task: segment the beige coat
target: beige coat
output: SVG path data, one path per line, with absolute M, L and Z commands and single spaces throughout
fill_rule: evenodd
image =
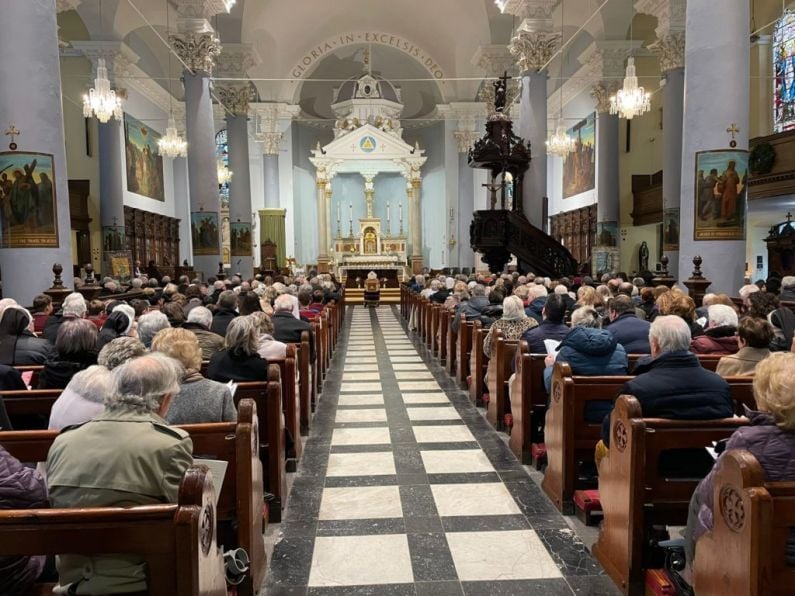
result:
M 720 359 L 715 372 L 722 377 L 735 376 L 753 376 L 758 363 L 770 355 L 770 351 L 766 348 L 761 348 L 743 347 L 736 354 L 724 356 Z

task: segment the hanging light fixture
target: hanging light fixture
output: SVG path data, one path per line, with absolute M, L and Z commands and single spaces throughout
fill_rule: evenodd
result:
M 615 95 L 610 98 L 610 114 L 617 114 L 622 118 L 629 120 L 636 116 L 640 116 L 650 110 L 650 94 L 646 92 L 644 88 L 638 85 L 638 79 L 636 75 L 636 70 L 634 62 L 634 58 L 630 56 L 627 63 L 626 72 L 622 88 Z
M 94 81 L 94 85 L 87 94 L 83 96 L 83 114 L 86 119 L 95 116 L 102 123 L 107 123 L 109 119 L 114 118 L 119 120 L 123 117 L 122 103 L 121 99 L 111 88 L 105 61 L 102 57 L 97 60 L 97 74 Z
M 562 83 L 558 91 L 559 95 L 560 103 L 557 125 L 554 133 L 548 137 L 545 143 L 546 147 L 547 153 L 564 158 L 575 149 L 576 144 L 575 140 L 568 135 L 562 122 L 563 100 L 563 90 Z M 559 78 L 562 82 L 562 67 L 563 61 L 561 56 L 559 71 Z M 563 3 L 561 3 L 561 19 L 564 19 L 563 7 Z
M 217 173 L 219 185 L 223 185 L 229 183 L 234 173 L 220 160 L 218 160 L 217 165 Z
M 173 112 L 173 94 L 171 74 L 171 48 L 169 48 L 168 53 L 169 97 L 170 109 L 168 122 L 165 135 L 158 140 L 158 150 L 161 156 L 168 158 L 186 157 L 187 153 L 187 143 L 178 133 Z M 166 0 L 167 30 L 170 30 L 170 24 L 168 8 L 168 3 Z

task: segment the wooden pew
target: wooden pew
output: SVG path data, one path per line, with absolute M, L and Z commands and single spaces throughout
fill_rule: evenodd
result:
M 527 342 L 521 341 L 515 355 L 516 368 L 513 382 L 511 388 L 511 408 L 513 419 L 513 425 L 510 436 L 509 447 L 518 459 L 525 464 L 530 464 L 532 460 L 532 445 L 544 443 L 543 433 L 539 434 L 534 430 L 539 426 L 543 427 L 543 419 L 539 425 L 538 418 L 544 415 L 547 409 L 547 395 L 543 381 L 546 354 L 530 354 Z
M 470 357 L 470 375 L 469 387 L 470 401 L 476 405 L 481 405 L 483 395 L 486 391 L 484 379 L 489 363 L 489 359 L 483 352 L 483 343 L 488 330 L 483 329 L 482 324 L 480 320 L 475 320 L 473 324 L 472 335 L 472 345 Z
M 474 326 L 474 321 L 468 321 L 462 316 L 458 333 L 456 355 L 456 380 L 461 388 L 467 390 L 468 388 L 468 379 L 470 372 L 470 365 L 472 346 L 472 341 Z
M 457 350 L 458 336 L 457 332 L 453 330 L 453 326 L 452 324 L 455 318 L 455 311 L 449 313 L 449 316 L 447 324 L 447 330 L 444 355 L 444 363 L 445 369 L 452 378 L 456 373 Z
M 73 554 L 94 555 L 121 553 L 141 555 L 147 563 L 148 595 L 153 596 L 227 596 L 223 557 L 216 541 L 214 491 L 208 471 L 201 467 L 190 467 L 180 485 L 178 503 L 137 507 L 0 510 L 0 556 Z
M 604 517 L 593 553 L 607 573 L 624 593 L 631 595 L 644 594 L 644 549 L 645 539 L 653 525 L 685 525 L 689 502 L 700 478 L 674 478 L 660 468 L 661 454 L 672 449 L 696 449 L 711 446 L 712 442 L 728 438 L 736 429 L 748 422 L 744 417 L 702 421 L 690 421 L 643 418 L 639 402 L 633 396 L 621 396 L 611 416 L 611 446 L 599 469 L 599 488 Z
M 22 416 L 38 416 L 48 420 L 52 406 L 55 401 L 60 395 L 62 391 L 61 389 L 53 389 L 51 390 L 36 390 L 2 391 L 0 394 L 7 412 L 13 424 L 15 418 Z
M 511 366 L 520 340 L 506 340 L 500 331 L 495 331 L 492 343 L 492 357 L 489 361 L 487 370 L 489 401 L 487 408 L 487 419 L 494 428 L 501 430 L 505 429 L 504 419 L 506 414 L 511 411 L 511 405 L 508 398 L 508 382 L 511 375 Z
M 579 463 L 590 463 L 594 461 L 594 447 L 601 437 L 601 421 L 589 424 L 585 420 L 586 403 L 593 401 L 611 400 L 618 395 L 624 383 L 634 377 L 628 376 L 572 376 L 569 363 L 555 363 L 552 380 L 552 396 L 547 414 L 544 432 L 547 457 L 547 467 L 542 485 L 543 489 L 559 510 L 566 514 L 574 513 L 572 499 L 575 490 L 582 487 L 577 484 Z M 752 377 L 730 377 L 726 379 L 730 386 L 731 397 L 735 403 L 735 413 L 742 414 L 742 403 L 754 409 Z
M 437 354 L 438 330 L 442 308 L 441 304 L 434 303 L 430 303 L 430 321 L 427 335 L 425 339 L 426 345 L 432 357 Z
M 715 372 L 718 362 L 723 355 L 705 354 L 698 354 L 697 356 L 703 368 Z M 630 374 L 636 365 L 638 360 L 648 356 L 647 354 L 629 354 L 628 357 Z
M 30 372 L 32 374 L 27 385 L 34 389 L 38 387 L 38 377 L 45 367 L 42 365 L 15 365 L 13 368 L 22 374 Z
M 447 355 L 448 337 L 450 333 L 450 324 L 452 321 L 452 312 L 443 307 L 440 309 L 437 336 L 436 351 L 436 355 L 443 366 L 445 364 Z
M 721 466 L 714 478 L 714 502 L 713 529 L 697 541 L 694 569 L 694 589 L 699 596 L 722 596 L 729 594 L 760 596 L 781 596 L 792 594 L 795 583 L 795 567 L 787 565 L 784 554 L 790 527 L 795 526 L 795 482 L 765 482 L 766 474 L 752 454 L 744 450 L 731 450 L 721 455 Z
M 222 481 L 217 508 L 217 518 L 222 527 L 217 541 L 223 544 L 225 550 L 238 547 L 244 548 L 250 557 L 250 572 L 243 586 L 245 593 L 253 594 L 263 581 L 267 568 L 263 539 L 263 508 L 264 496 L 262 465 L 259 459 L 258 447 L 259 425 L 255 402 L 249 398 L 239 402 L 238 422 L 178 425 L 189 433 L 193 444 L 193 455 L 197 458 L 217 459 L 228 462 L 226 478 L 213 480 L 217 486 Z M 0 444 L 16 458 L 24 462 L 46 461 L 49 450 L 59 431 L 13 431 L 0 433 Z
M 309 331 L 303 331 L 301 335 L 301 340 L 297 352 L 297 365 L 299 381 L 300 425 L 302 434 L 308 434 L 310 427 L 312 416 L 312 407 L 314 382 L 312 376 L 312 365 L 310 357 Z
M 291 434 L 293 441 L 292 447 L 288 449 L 286 456 L 288 463 L 288 471 L 295 471 L 298 462 L 302 456 L 303 446 L 300 429 L 300 419 L 299 384 L 300 380 L 298 375 L 295 344 L 287 344 L 286 357 L 282 360 L 277 359 L 269 360 L 269 369 L 273 364 L 279 367 L 281 380 L 282 402 L 285 418 L 285 425 Z

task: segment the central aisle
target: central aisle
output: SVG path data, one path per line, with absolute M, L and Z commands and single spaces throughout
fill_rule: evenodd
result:
M 612 585 L 579 540 L 486 421 L 440 367 L 427 364 L 405 332 L 396 309 L 355 307 L 337 350 L 290 495 L 282 526 L 283 538 L 276 544 L 267 581 L 266 594 L 367 594 L 388 595 L 517 594 L 560 595 L 613 593 Z

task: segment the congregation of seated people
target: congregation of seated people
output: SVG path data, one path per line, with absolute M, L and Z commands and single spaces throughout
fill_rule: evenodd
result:
M 21 462 L 0 446 L 0 509 L 118 507 L 177 502 L 181 479 L 194 460 L 189 434 L 173 425 L 237 421 L 238 415 L 229 381 L 267 381 L 269 360 L 284 359 L 289 342 L 301 342 L 301 331 L 313 330 L 309 320 L 340 299 L 340 287 L 331 276 L 312 274 L 294 277 L 212 280 L 208 284 L 182 277 L 174 284 L 168 279 L 135 278 L 123 300 L 112 297 L 123 285 L 113 280 L 105 281 L 106 296 L 89 302 L 78 292 L 68 294 L 56 310 L 49 295 L 37 295 L 30 310 L 9 299 L 0 300 L 0 390 L 61 389 L 47 420 L 24 420 L 21 426 L 7 415 L 0 397 L 0 445 L 3 432 L 36 427 L 59 431 L 46 460 L 36 468 Z M 63 555 L 54 561 L 43 556 L 0 557 L 0 594 L 28 594 L 34 582 L 57 582 L 57 594 L 147 594 L 147 575 L 142 557 L 120 554 L 99 556 Z M 309 309 L 299 310 L 298 294 L 310 296 Z M 25 366 L 41 367 L 34 376 Z
M 737 411 L 726 378 L 753 377 L 754 412 L 745 406 L 746 425 L 733 433 L 724 450 L 746 449 L 759 461 L 768 482 L 795 480 L 795 380 L 795 312 L 795 276 L 776 276 L 739 287 L 734 299 L 726 294 L 706 294 L 700 304 L 676 286 L 653 285 L 651 277 L 629 279 L 623 274 L 605 274 L 598 282 L 588 276 L 555 279 L 515 273 L 498 275 L 416 276 L 406 287 L 433 302 L 439 303 L 450 312 L 449 332 L 459 333 L 465 321 L 478 321 L 485 335 L 482 345 L 484 356 L 494 358 L 494 337 L 498 330 L 503 339 L 525 341 L 529 354 L 546 354 L 543 385 L 549 394 L 555 363 L 566 363 L 574 376 L 631 376 L 614 396 L 631 395 L 639 402 L 643 417 L 695 421 L 731 419 Z M 713 528 L 713 484 L 722 460 L 720 455 L 716 461 L 704 450 L 680 449 L 676 456 L 662 463 L 661 468 L 686 477 L 704 478 L 693 495 L 683 536 L 687 567 L 680 575 L 690 582 L 699 538 Z M 596 465 L 610 454 L 611 418 L 614 401 L 586 401 L 585 422 L 602 425 L 602 438 L 595 447 Z M 791 531 L 787 547 L 787 563 L 795 566 L 795 531 Z M 704 367 L 700 358 L 721 356 L 713 372 Z M 408 326 L 423 324 L 412 310 Z M 433 299 L 447 289 L 440 301 Z

